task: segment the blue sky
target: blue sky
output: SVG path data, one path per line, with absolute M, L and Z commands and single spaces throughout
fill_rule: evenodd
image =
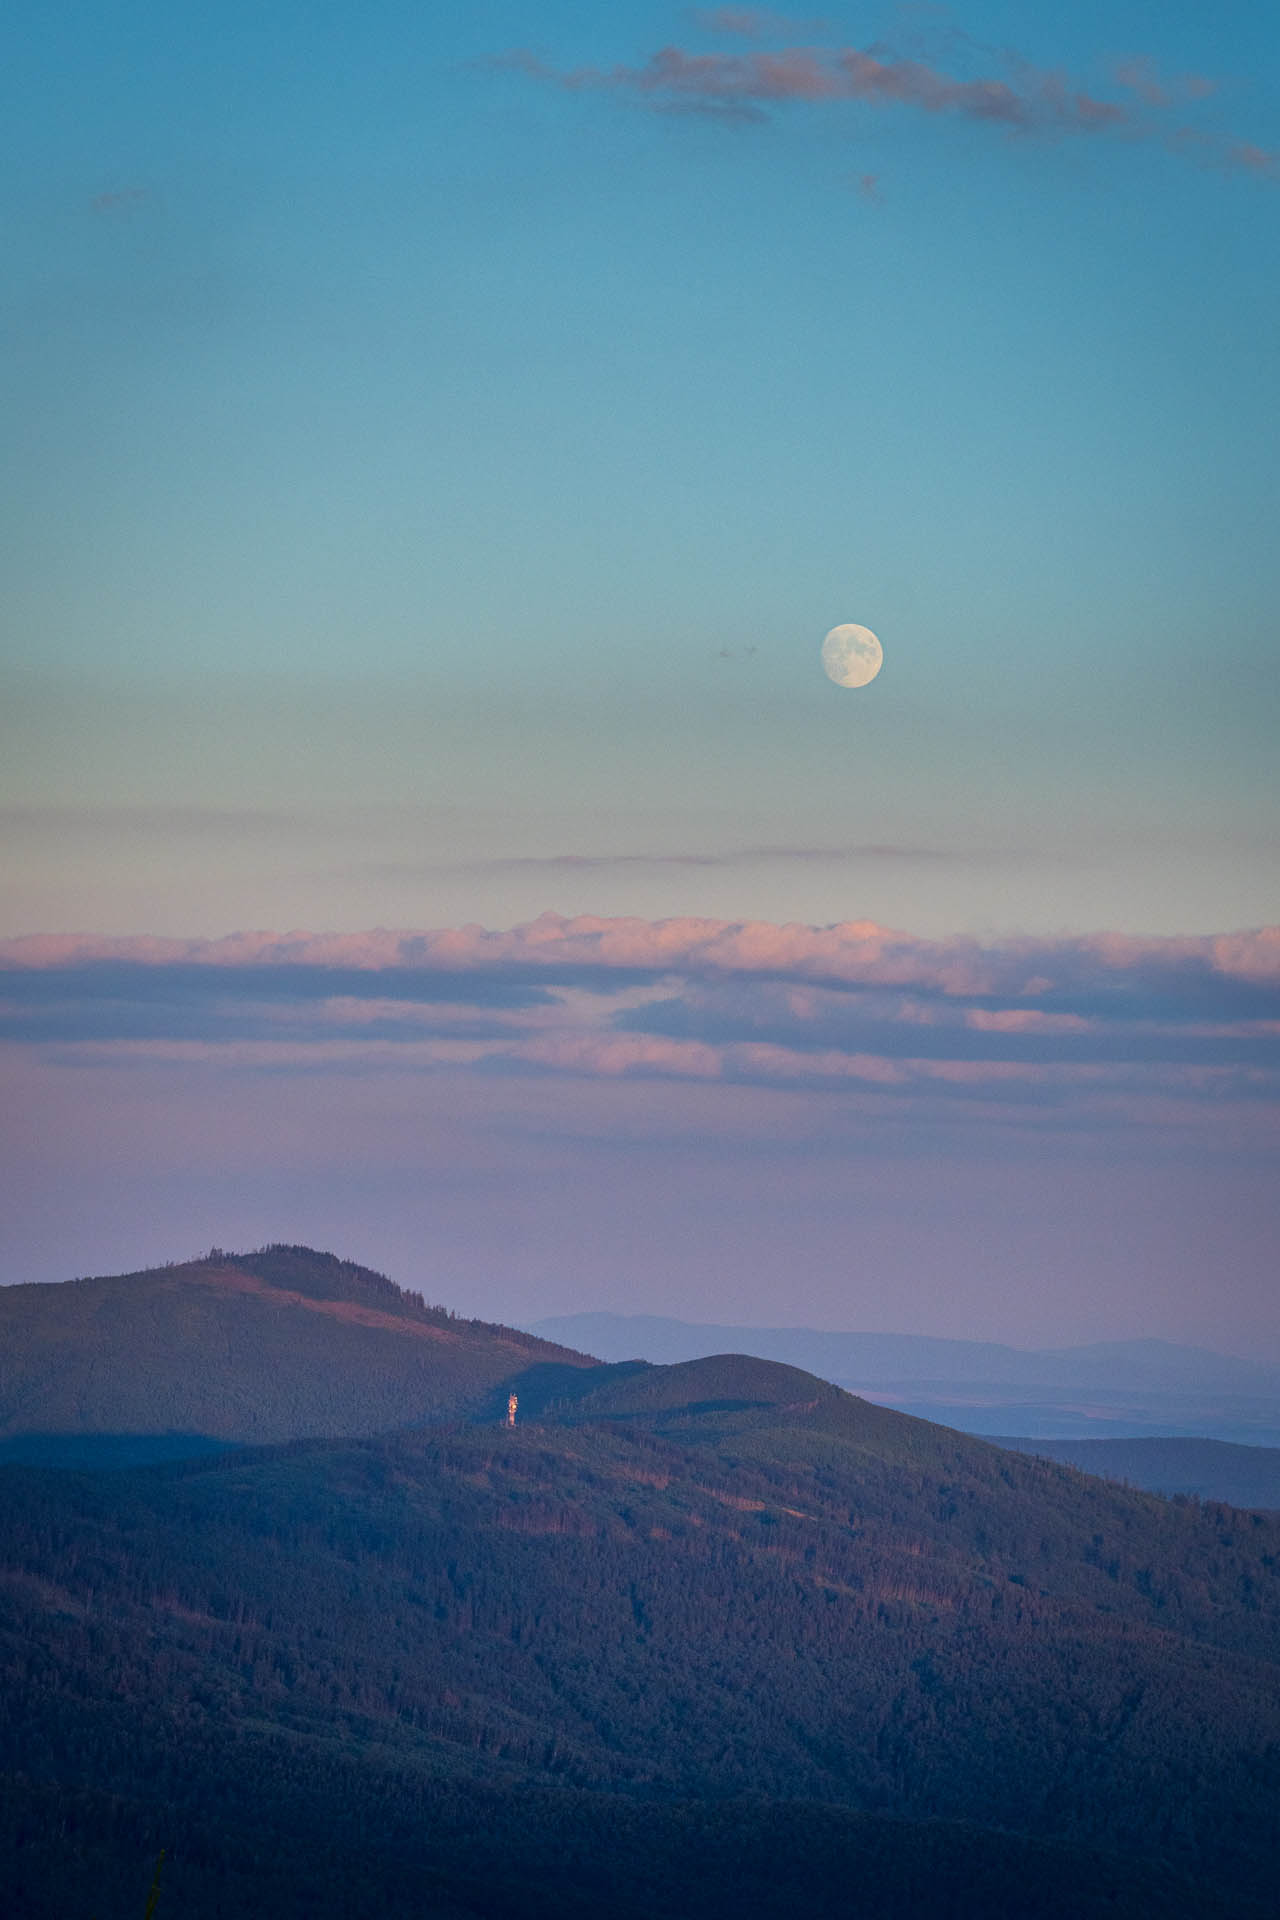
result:
M 296 850 L 234 816 L 282 810 L 331 827 L 334 804 L 398 816 L 361 823 L 370 874 L 289 883 L 291 915 L 317 925 L 403 919 L 436 886 L 446 913 L 503 917 L 488 874 L 416 881 L 412 869 L 512 852 L 558 856 L 900 845 L 1001 857 L 962 892 L 895 862 L 797 876 L 780 861 L 716 887 L 716 910 L 824 918 L 823 891 L 858 889 L 868 912 L 931 929 L 1114 923 L 1203 931 L 1265 919 L 1274 886 L 1275 353 L 1275 32 L 1257 8 L 1235 9 L 1208 34 L 1199 11 L 856 10 L 748 36 L 675 8 L 476 7 L 452 25 L 418 9 L 322 10 L 30 9 L 12 84 L 10 403 L 23 456 L 9 468 L 10 654 L 21 728 L 4 795 L 14 807 L 171 808 L 177 777 L 191 805 L 228 814 L 215 885 L 147 886 L 153 855 L 127 811 L 117 821 L 118 897 L 96 851 L 92 897 L 40 847 L 40 882 L 20 876 L 10 929 L 145 921 L 174 932 L 259 922 Z M 793 47 L 898 49 L 931 71 L 1035 89 L 1004 50 L 1131 116 L 1119 133 L 1022 129 L 889 101 L 766 101 L 759 125 L 713 118 L 714 103 L 556 85 L 554 74 L 642 66 L 665 45 L 740 60 Z M 637 871 L 583 873 L 513 907 L 688 909 L 691 897 Z M 880 631 L 889 663 L 872 696 L 834 696 L 813 667 L 821 634 L 845 617 Z M 1141 60 L 1145 89 L 1215 88 L 1151 109 L 1114 75 Z M 545 75 L 501 62 L 532 47 Z
M 1277 354 L 1280 21 L 1262 6 L 840 7 L 801 17 L 744 8 L 478 4 L 448 18 L 422 7 L 55 5 L 19 5 L 4 99 L 4 394 L 11 458 L 0 481 L 2 934 L 222 935 L 239 928 L 508 927 L 558 913 L 895 925 L 914 937 L 1215 936 L 1277 920 Z M 886 665 L 864 692 L 835 690 L 817 665 L 822 634 L 845 619 L 877 630 Z

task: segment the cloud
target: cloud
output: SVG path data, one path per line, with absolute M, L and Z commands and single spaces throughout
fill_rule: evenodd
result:
M 681 917 L 662 921 L 546 914 L 525 926 L 331 934 L 252 932 L 211 940 L 36 936 L 0 943 L 0 1038 L 58 1059 L 102 1064 L 177 1059 L 298 1070 L 552 1074 L 599 1080 L 665 1079 L 856 1094 L 860 1098 L 1033 1107 L 1082 1118 L 1119 1101 L 1130 1122 L 1188 1125 L 1188 1114 L 1247 1108 L 1271 1125 L 1280 1111 L 1280 927 L 1198 938 L 1143 939 L 1117 934 L 983 943 L 970 938 L 930 941 L 858 920 L 824 927 Z
M 0 977 L 118 962 L 124 968 L 256 969 L 266 978 L 277 969 L 341 970 L 355 977 L 370 971 L 393 977 L 470 976 L 519 968 L 529 977 L 552 978 L 591 973 L 685 971 L 702 976 L 768 975 L 848 986 L 915 986 L 955 997 L 1014 993 L 1045 1007 L 1052 999 L 1164 988 L 1172 998 L 1255 986 L 1269 997 L 1280 988 L 1280 926 L 1209 936 L 1148 937 L 1110 932 L 1058 938 L 1020 938 L 984 943 L 969 935 L 933 941 L 862 920 L 822 926 L 681 916 L 661 920 L 548 913 L 509 930 L 490 930 L 475 925 L 423 931 L 379 929 L 358 933 L 244 931 L 210 939 L 80 934 L 32 935 L 0 941 Z
M 692 18 L 701 31 L 713 35 L 752 39 L 784 37 L 793 33 L 818 34 L 828 31 L 826 20 L 814 17 L 803 18 L 767 8 L 748 6 L 722 6 L 711 9 L 694 9 Z
M 539 871 L 550 873 L 606 872 L 645 869 L 731 870 L 783 865 L 827 867 L 863 863 L 916 863 L 965 864 L 1006 859 L 1017 854 L 1018 849 L 942 848 L 910 843 L 857 843 L 843 846 L 761 845 L 712 851 L 568 852 L 463 860 L 403 859 L 365 861 L 345 871 L 407 881 L 448 873 Z
M 570 871 L 638 867 L 732 868 L 776 864 L 824 865 L 862 860 L 946 862 L 988 857 L 978 850 L 955 851 L 911 844 L 867 843 L 858 845 L 817 847 L 788 845 L 751 846 L 717 852 L 656 852 L 512 856 L 483 863 L 496 869 L 535 868 Z
M 778 104 L 854 101 L 914 107 L 933 114 L 952 113 L 1021 130 L 1097 131 L 1122 124 L 1128 115 L 1124 106 L 1097 100 L 1053 73 L 1040 73 L 1021 62 L 1018 87 L 996 78 L 961 80 L 924 62 L 852 48 L 796 48 L 744 54 L 693 54 L 669 45 L 657 51 L 643 66 L 556 70 L 528 52 L 509 56 L 509 62 L 530 75 L 571 91 L 600 89 L 634 93 L 654 104 L 728 105 L 757 112 Z
M 981 57 L 993 70 L 969 75 L 923 54 L 906 55 L 887 45 L 792 44 L 781 48 L 701 52 L 666 44 L 641 63 L 557 68 L 529 50 L 517 50 L 493 62 L 570 93 L 603 92 L 631 98 L 653 111 L 699 113 L 739 120 L 765 121 L 777 110 L 853 103 L 977 121 L 1020 135 L 1069 136 L 1119 135 L 1131 139 L 1158 139 L 1171 150 L 1222 168 L 1270 178 L 1278 164 L 1271 151 L 1230 136 L 1168 125 L 1169 116 L 1215 92 L 1215 82 L 1200 74 L 1163 78 L 1151 58 L 1138 54 L 1112 64 L 1110 86 L 1128 99 L 1106 98 L 1060 71 L 1041 67 L 1015 51 L 989 52 L 956 30 L 945 35 L 946 55 L 971 64 Z M 697 14 L 697 22 L 706 32 L 740 40 L 774 36 L 789 25 L 782 16 L 755 9 L 725 8 Z
M 121 189 L 100 192 L 89 201 L 93 212 L 102 215 L 116 214 L 136 209 L 151 197 L 145 188 L 133 186 Z
M 1221 137 L 1191 126 L 1184 125 L 1166 132 L 1163 137 L 1164 143 L 1170 152 L 1192 161 L 1203 169 L 1232 173 L 1243 173 L 1261 181 L 1280 180 L 1280 151 L 1261 147 L 1253 143 Z
M 1227 165 L 1240 168 L 1260 178 L 1272 179 L 1280 177 L 1280 152 L 1265 149 L 1251 142 L 1233 142 L 1227 144 L 1222 157 Z
M 1156 109 L 1164 109 L 1179 101 L 1205 99 L 1217 91 L 1217 83 L 1206 76 L 1194 73 L 1171 77 L 1161 76 L 1155 61 L 1148 56 L 1140 55 L 1116 61 L 1111 73 L 1116 84 L 1134 93 L 1146 106 Z

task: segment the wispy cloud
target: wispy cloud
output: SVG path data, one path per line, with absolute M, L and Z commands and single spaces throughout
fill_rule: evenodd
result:
M 1036 93 L 1021 93 L 1002 80 L 961 81 L 917 61 L 884 58 L 853 48 L 796 48 L 745 54 L 700 54 L 669 45 L 656 51 L 644 65 L 556 70 L 529 53 L 511 57 L 529 74 L 570 91 L 604 89 L 637 95 L 656 105 L 731 106 L 762 114 L 766 107 L 792 103 L 824 103 L 850 100 L 915 106 L 932 113 L 954 112 L 1023 129 L 1046 119 L 1065 126 L 1093 127 L 1123 119 L 1125 109 L 1071 93 L 1048 75 Z
M 764 867 L 856 868 L 860 865 L 924 864 L 967 866 L 1024 858 L 1021 848 L 941 847 L 905 842 L 901 843 L 857 843 L 827 846 L 768 844 L 725 849 L 610 851 L 568 851 L 452 859 L 427 856 L 366 860 L 339 870 L 345 876 L 374 874 L 380 879 L 408 882 L 452 874 L 535 872 L 571 874 L 625 872 L 640 870 L 667 871 L 748 870 Z
M 959 862 L 991 857 L 978 850 L 951 850 L 911 844 L 864 843 L 842 846 L 760 845 L 720 851 L 600 853 L 596 854 L 566 853 L 509 857 L 484 863 L 498 869 L 527 868 L 572 871 L 638 867 L 724 869 L 778 864 L 827 865 L 863 861 L 890 861 Z
M 92 197 L 89 203 L 92 211 L 100 215 L 111 215 L 138 209 L 150 199 L 147 189 L 136 186 L 128 187 L 100 192 Z
M 1238 168 L 1263 179 L 1280 179 L 1280 152 L 1263 148 L 1251 142 L 1238 141 L 1227 143 L 1220 156 L 1220 162 L 1230 168 Z
M 1272 151 L 1232 136 L 1179 124 L 1185 109 L 1215 92 L 1215 82 L 1199 74 L 1165 78 L 1148 56 L 1136 55 L 1112 64 L 1108 95 L 1059 70 L 1041 67 L 1014 50 L 988 53 L 957 30 L 945 36 L 949 52 L 973 65 L 980 56 L 989 70 L 972 73 L 878 42 L 869 45 L 793 44 L 776 48 L 702 52 L 666 44 L 638 65 L 555 67 L 530 50 L 515 50 L 497 62 L 566 92 L 610 92 L 660 112 L 699 112 L 719 117 L 763 121 L 779 110 L 852 104 L 958 118 L 988 124 L 1015 135 L 1112 136 L 1154 141 L 1203 163 L 1269 178 L 1279 161 Z M 790 23 L 764 10 L 728 8 L 699 13 L 697 21 L 708 34 L 741 40 L 777 37 Z
M 1161 74 L 1155 61 L 1149 56 L 1139 55 L 1116 61 L 1112 70 L 1114 80 L 1117 85 L 1133 93 L 1147 106 L 1158 110 L 1167 108 L 1178 102 L 1205 99 L 1217 91 L 1217 82 L 1203 75 L 1193 73 L 1169 77 Z
M 736 36 L 749 39 L 781 37 L 798 33 L 811 34 L 824 33 L 828 25 L 822 18 L 802 18 L 772 9 L 750 6 L 721 6 L 708 9 L 694 9 L 692 16 L 695 25 L 705 33 L 721 36 Z

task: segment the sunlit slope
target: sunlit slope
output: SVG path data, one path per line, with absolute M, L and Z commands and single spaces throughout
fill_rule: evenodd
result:
M 319 1434 L 365 1434 L 460 1413 L 475 1406 L 502 1381 L 539 1361 L 570 1367 L 589 1364 L 584 1357 L 510 1329 L 457 1318 L 367 1269 L 306 1248 L 274 1247 L 248 1255 L 212 1254 L 206 1259 L 129 1275 L 78 1280 L 64 1285 L 0 1287 L 0 1435 L 193 1433 L 233 1442 L 261 1443 Z

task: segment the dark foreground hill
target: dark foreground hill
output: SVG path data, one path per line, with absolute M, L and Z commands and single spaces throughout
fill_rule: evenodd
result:
M 874 1915 L 879 1920 L 1255 1920 L 1272 1915 L 1280 1838 L 1280 1521 L 1131 1492 L 856 1400 L 791 1367 L 733 1357 L 662 1368 L 532 1365 L 519 1387 L 530 1425 L 458 1424 L 358 1441 L 311 1442 L 105 1475 L 0 1468 L 0 1838 L 12 1913 L 35 1920 L 139 1915 L 154 1852 L 169 1848 L 165 1912 L 195 1920 L 266 1911 L 282 1920 L 445 1920 L 514 1914 L 541 1920 Z
M 0 1438 L 22 1436 L 29 1452 L 36 1437 L 78 1435 L 188 1435 L 238 1443 L 276 1442 L 311 1435 L 367 1434 L 476 1410 L 500 1383 L 537 1360 L 586 1365 L 585 1357 L 513 1329 L 457 1317 L 367 1268 L 301 1247 L 274 1246 L 240 1256 L 215 1250 L 205 1259 L 128 1275 L 0 1288 Z

